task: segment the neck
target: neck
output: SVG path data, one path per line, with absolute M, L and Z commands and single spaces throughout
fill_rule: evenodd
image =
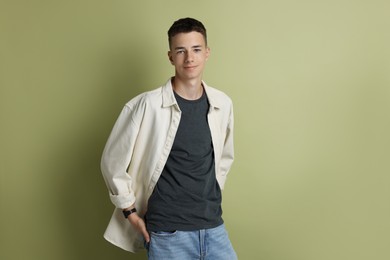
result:
M 199 99 L 202 95 L 203 94 L 203 90 L 202 81 L 199 79 L 190 80 L 186 81 L 183 81 L 176 77 L 173 77 L 171 83 L 172 81 L 172 86 L 174 91 L 180 96 L 186 99 L 191 100 L 195 100 Z

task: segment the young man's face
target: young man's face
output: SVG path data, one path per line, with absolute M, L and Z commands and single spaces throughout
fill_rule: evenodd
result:
M 201 79 L 203 70 L 210 53 L 210 49 L 206 45 L 205 40 L 202 34 L 198 32 L 194 31 L 187 33 L 180 33 L 176 35 L 171 39 L 171 43 L 170 50 L 168 53 L 169 58 L 171 62 L 175 67 L 175 77 L 179 78 L 183 80 Z

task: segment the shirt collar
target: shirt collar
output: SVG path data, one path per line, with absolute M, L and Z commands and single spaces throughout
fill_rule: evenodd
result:
M 162 105 L 163 107 L 167 107 L 175 105 L 177 105 L 177 102 L 174 95 L 171 79 L 169 79 L 166 84 L 162 87 Z M 218 96 L 215 93 L 212 88 L 207 85 L 203 80 L 202 84 L 206 93 L 210 106 L 214 108 L 220 108 L 220 104 Z

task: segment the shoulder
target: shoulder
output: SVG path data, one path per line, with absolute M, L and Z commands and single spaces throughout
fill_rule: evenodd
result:
M 162 100 L 161 96 L 162 87 L 159 87 L 155 89 L 141 93 L 134 97 L 125 104 L 125 108 L 132 110 L 146 107 L 152 105 L 156 106 L 157 105 L 161 105 L 161 100 Z
M 226 106 L 232 106 L 232 100 L 227 94 L 220 90 L 210 86 L 204 84 L 204 87 L 209 100 L 212 105 L 225 107 Z

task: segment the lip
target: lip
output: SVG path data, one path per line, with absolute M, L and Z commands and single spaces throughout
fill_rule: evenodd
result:
M 185 69 L 194 69 L 198 66 L 187 66 L 185 67 L 183 68 Z

